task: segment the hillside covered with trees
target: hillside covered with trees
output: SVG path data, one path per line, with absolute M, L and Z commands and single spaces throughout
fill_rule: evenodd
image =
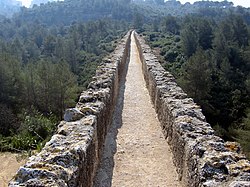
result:
M 0 0 L 0 14 L 1 18 L 3 16 L 10 17 L 15 13 L 19 11 L 21 6 L 21 2 L 14 0 Z
M 0 23 L 0 106 L 0 149 L 3 150 L 17 151 L 33 149 L 40 149 L 53 133 L 59 120 L 61 121 L 65 108 L 74 106 L 80 92 L 85 89 L 88 83 L 95 72 L 96 66 L 100 63 L 102 58 L 108 54 L 114 49 L 116 42 L 127 30 L 128 24 L 121 21 L 117 21 L 107 18 L 99 19 L 87 22 L 73 22 L 67 26 L 63 24 L 59 26 L 54 25 L 50 26 L 35 19 L 28 22 L 18 19 L 19 15 L 12 18 L 4 18 Z
M 168 70 L 176 77 L 179 84 L 185 91 L 191 97 L 201 106 L 208 122 L 212 124 L 217 134 L 227 140 L 236 141 L 240 142 L 248 156 L 250 152 L 249 136 L 250 132 L 250 83 L 250 60 L 249 55 L 250 51 L 249 38 L 249 31 L 250 27 L 249 22 L 249 11 L 240 7 L 228 11 L 215 9 L 213 15 L 206 12 L 200 12 L 182 17 L 168 16 L 162 18 L 157 26 L 151 24 L 145 25 L 141 29 L 148 41 L 155 50 L 164 67 Z

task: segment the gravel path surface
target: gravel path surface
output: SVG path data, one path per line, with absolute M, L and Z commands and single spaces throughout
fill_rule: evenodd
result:
M 21 157 L 22 155 L 12 153 L 4 152 L 2 153 L 0 153 L 0 187 L 7 187 L 9 182 L 16 173 L 20 166 L 24 165 L 24 164 L 26 161 L 26 159 L 22 159 Z M 17 159 L 18 158 L 20 159 Z
M 120 91 L 119 100 L 117 104 L 112 126 L 107 136 L 105 144 L 104 152 L 100 167 L 97 173 L 94 186 L 97 187 L 150 187 L 177 187 L 181 186 L 178 179 L 172 160 L 172 155 L 169 147 L 161 131 L 161 128 L 147 90 L 143 76 L 138 52 L 133 34 L 132 35 L 131 42 L 130 61 L 128 67 L 127 74 L 123 81 Z

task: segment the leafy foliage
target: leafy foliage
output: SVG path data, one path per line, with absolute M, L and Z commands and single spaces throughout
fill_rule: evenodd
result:
M 204 103 L 205 98 L 208 98 L 211 87 L 212 82 L 211 77 L 210 78 L 211 72 L 210 55 L 202 50 L 200 47 L 188 60 L 184 65 L 183 63 L 182 70 L 183 74 L 181 78 L 181 84 L 183 85 L 183 89 L 187 91 L 191 97 L 196 99 L 197 102 L 202 104 L 202 105 L 206 104 Z
M 249 79 L 250 66 L 249 55 L 249 26 L 247 20 L 245 9 L 241 14 L 227 13 L 224 12 L 224 17 L 217 20 L 206 15 L 206 13 L 202 14 L 198 17 L 192 15 L 177 19 L 177 25 L 180 25 L 180 31 L 174 33 L 167 29 L 164 24 L 159 27 L 157 33 L 153 27 L 145 27 L 148 31 L 143 34 L 147 35 L 148 40 L 152 46 L 158 48 L 157 50 L 164 67 L 175 75 L 179 84 L 202 108 L 207 119 L 214 127 L 219 135 L 226 140 L 236 140 L 242 143 L 245 152 L 249 157 L 249 128 L 248 130 L 250 100 Z M 177 37 L 181 40 L 176 40 Z M 175 46 L 181 46 L 180 48 Z
M 19 132 L 15 134 L 13 130 L 12 132 L 12 136 L 2 136 L 0 140 L 0 150 L 3 151 L 9 150 L 11 151 L 15 151 L 30 150 L 39 148 L 39 146 L 44 145 L 47 140 L 51 137 L 54 132 L 55 126 L 57 121 L 55 117 L 51 116 L 49 118 L 47 117 L 35 110 L 33 110 L 32 113 L 27 114 L 27 112 L 23 114 L 24 120 L 15 132 Z
M 237 135 L 236 139 L 241 145 L 245 151 L 247 155 L 248 158 L 250 158 L 250 145 L 249 147 L 250 138 L 249 133 L 250 135 L 250 113 L 249 108 L 246 113 L 247 114 L 245 118 L 244 117 L 241 125 L 241 126 L 236 129 L 236 133 Z
M 57 25 L 58 26 L 65 25 L 69 25 L 75 22 L 82 22 L 99 20 L 104 18 L 121 19 L 129 20 L 132 14 L 132 9 L 129 8 L 130 2 L 129 0 L 63 0 L 65 1 L 43 3 L 39 6 L 34 4 L 32 9 L 27 9 L 29 8 L 22 7 L 20 12 L 13 17 L 20 22 L 30 23 L 36 20 L 40 22 L 49 26 Z
M 80 91 L 85 89 L 94 73 L 97 66 L 103 57 L 112 52 L 116 45 L 115 40 L 120 39 L 128 27 L 128 23 L 121 21 L 116 21 L 108 18 L 87 22 L 75 22 L 73 18 L 68 18 L 67 24 L 61 24 L 63 20 L 62 16 L 56 18 L 53 14 L 44 14 L 44 8 L 49 6 L 48 12 L 59 6 L 68 11 L 67 7 L 63 7 L 69 3 L 75 6 L 77 2 L 65 1 L 65 3 L 60 2 L 44 4 L 39 7 L 37 5 L 32 9 L 23 8 L 19 15 L 12 18 L 3 18 L 0 22 L 0 105 L 1 106 L 0 113 L 1 120 L 0 125 L 0 149 L 14 151 L 32 149 L 40 149 L 52 134 L 56 128 L 55 124 L 62 118 L 65 108 L 75 106 L 75 102 Z M 37 15 L 46 16 L 46 20 L 36 20 L 34 15 L 27 17 L 28 20 L 22 20 L 20 16 L 25 14 L 25 11 L 33 13 Z M 101 1 L 89 1 L 85 6 L 91 5 L 96 10 L 102 7 Z M 50 25 L 50 16 L 61 22 L 60 26 L 54 25 Z M 119 4 L 125 4 L 121 0 Z

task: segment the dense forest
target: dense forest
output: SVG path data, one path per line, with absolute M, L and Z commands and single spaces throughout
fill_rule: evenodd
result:
M 62 1 L 52 1 L 38 5 L 34 3 L 31 8 L 21 7 L 19 12 L 15 13 L 12 17 L 0 17 L 0 106 L 0 149 L 13 151 L 35 149 L 39 150 L 54 131 L 66 108 L 74 105 L 81 90 L 85 89 L 97 66 L 103 57 L 111 52 L 122 35 L 132 27 L 145 36 L 165 68 L 173 74 L 182 88 L 201 106 L 208 122 L 215 128 L 217 134 L 227 140 L 235 140 L 240 142 L 249 157 L 250 149 L 249 143 L 250 123 L 250 49 L 249 41 L 250 31 L 250 10 L 242 7 L 234 7 L 233 3 L 226 1 L 220 2 L 204 1 L 183 4 L 175 0 L 81 0 L 66 0 Z
M 4 18 L 0 24 L 0 107 L 0 148 L 2 151 L 6 150 L 17 151 L 33 149 L 40 149 L 53 133 L 58 122 L 62 118 L 65 108 L 74 106 L 79 94 L 88 84 L 102 58 L 111 52 L 114 48 L 118 39 L 127 31 L 128 23 L 107 18 L 95 20 L 87 22 L 73 22 L 68 25 L 54 26 L 49 26 L 36 20 L 28 22 L 22 21 L 18 17 Z
M 158 25 L 148 24 L 140 28 L 150 44 L 154 49 L 165 69 L 169 71 L 176 77 L 179 84 L 201 107 L 208 121 L 214 128 L 217 134 L 227 140 L 240 142 L 249 158 L 250 156 L 250 86 L 250 51 L 249 38 L 250 34 L 249 15 L 249 11 L 239 7 L 231 11 L 225 12 L 225 10 L 214 10 L 213 16 L 202 12 L 182 17 L 167 16 L 161 19 Z
M 21 2 L 14 0 L 0 0 L 0 17 L 4 16 L 9 17 L 20 10 L 21 4 Z

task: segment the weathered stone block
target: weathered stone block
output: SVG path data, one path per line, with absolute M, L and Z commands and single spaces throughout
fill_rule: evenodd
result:
M 75 108 L 67 109 L 64 116 L 64 121 L 61 121 L 55 134 L 45 146 L 40 153 L 34 156 L 30 157 L 28 162 L 18 170 L 14 178 L 8 185 L 13 187 L 20 186 L 61 187 L 91 187 L 92 185 L 101 154 L 105 138 L 111 119 L 117 97 L 119 86 L 119 80 L 129 54 L 130 38 L 131 30 L 119 44 L 115 51 L 108 57 L 104 59 L 103 63 L 97 69 L 96 74 L 89 86 L 89 90 L 83 91 Z
M 142 63 L 142 67 L 147 87 L 154 105 L 165 136 L 166 137 L 174 155 L 174 161 L 179 175 L 179 179 L 183 181 L 184 185 L 190 187 L 199 187 L 203 186 L 210 187 L 230 187 L 250 186 L 249 161 L 246 160 L 244 155 L 240 154 L 240 148 L 239 144 L 231 142 L 225 142 L 220 138 L 214 135 L 214 131 L 206 121 L 205 117 L 202 112 L 199 106 L 197 106 L 191 98 L 187 98 L 187 96 L 183 91 L 176 83 L 172 75 L 164 70 L 153 53 L 150 48 L 140 36 L 136 34 L 136 41 Z

